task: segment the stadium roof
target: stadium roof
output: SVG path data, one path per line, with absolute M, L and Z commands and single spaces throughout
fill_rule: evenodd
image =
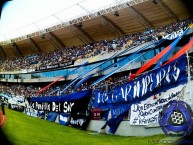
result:
M 5 41 L 6 40 L 15 38 L 20 36 L 21 35 L 25 35 L 31 33 L 36 32 L 40 30 L 45 29 L 53 25 L 55 25 L 75 19 L 80 17 L 89 13 L 92 13 L 108 7 L 116 6 L 117 4 L 115 0 L 73 0 L 67 1 L 61 0 L 57 0 L 57 2 L 54 0 L 24 0 L 26 1 L 18 0 L 12 0 L 14 1 L 7 2 L 3 8 L 2 15 L 2 19 L 0 23 L 1 28 L 0 29 L 0 41 Z M 127 0 L 122 0 L 121 3 L 127 2 Z M 6 28 L 7 29 L 2 29 L 2 27 Z
M 22 55 L 26 55 L 43 51 L 43 52 L 61 48 L 68 46 L 78 45 L 106 39 L 110 39 L 137 32 L 143 31 L 149 28 L 157 28 L 177 21 L 186 18 L 190 16 L 190 15 L 183 2 L 183 0 L 104 0 L 98 0 L 94 4 L 92 0 L 76 0 L 73 4 L 69 5 L 64 9 L 57 12 L 45 18 L 43 18 L 28 25 L 20 27 L 19 29 L 13 31 L 8 35 L 0 37 L 0 47 L 1 49 L 7 57 L 17 56 Z M 19 55 L 14 52 L 15 50 L 20 51 Z

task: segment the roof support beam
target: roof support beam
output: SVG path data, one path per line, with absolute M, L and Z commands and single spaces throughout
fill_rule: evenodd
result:
M 135 17 L 138 18 L 141 24 L 148 27 L 149 28 L 154 28 L 153 24 L 141 13 L 136 9 L 128 3 L 125 3 L 129 6 L 129 10 L 132 11 L 133 14 L 137 16 Z
M 116 35 L 118 37 L 125 35 L 125 34 L 122 29 L 109 19 L 105 16 L 103 15 L 102 14 L 100 18 L 102 25 L 103 25 L 112 33 Z
M 34 52 L 34 53 L 38 53 L 42 52 L 42 51 L 35 41 L 31 38 L 29 38 L 30 43 L 31 47 Z
M 0 47 L 0 51 L 1 57 L 4 57 L 5 59 L 6 55 L 6 54 L 3 48 L 2 47 L 1 45 Z
M 13 50 L 15 55 L 18 57 L 23 56 L 23 55 L 20 49 L 16 43 L 12 43 L 11 46 Z
M 167 6 L 169 5 L 167 5 L 161 0 L 157 0 L 157 2 L 161 8 L 165 10 L 170 18 L 173 18 L 177 23 L 179 20 L 179 19 L 175 13 Z
M 64 43 L 56 36 L 51 32 L 49 32 L 49 34 L 53 42 L 54 44 L 55 42 L 55 46 L 56 44 L 59 48 L 60 49 L 64 49 L 66 47 Z
M 81 28 L 82 27 L 76 24 L 74 24 L 72 28 L 72 31 L 77 34 L 78 38 L 84 43 L 90 43 L 94 42 L 94 39 L 85 31 Z
M 53 49 L 51 50 L 60 49 L 61 49 L 65 47 L 60 47 L 62 46 L 58 44 L 56 38 L 57 37 L 54 37 L 49 31 L 48 33 L 42 34 L 41 38 L 42 36 L 42 39 L 48 40 L 47 41 L 52 45 Z

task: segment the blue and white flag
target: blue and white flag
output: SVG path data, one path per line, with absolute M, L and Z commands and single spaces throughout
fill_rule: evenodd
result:
M 60 113 L 59 116 L 59 123 L 62 125 L 68 126 L 69 124 L 69 119 L 70 121 L 69 117 L 70 119 L 70 114 L 66 113 Z

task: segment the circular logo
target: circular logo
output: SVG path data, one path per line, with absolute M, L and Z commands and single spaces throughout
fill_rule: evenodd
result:
M 186 103 L 182 101 L 174 100 L 171 101 L 167 103 L 167 104 L 163 106 L 163 110 L 159 113 L 159 124 L 165 134 L 172 136 L 176 135 L 177 136 L 184 136 L 188 135 L 192 132 L 193 128 L 193 123 L 191 107 Z

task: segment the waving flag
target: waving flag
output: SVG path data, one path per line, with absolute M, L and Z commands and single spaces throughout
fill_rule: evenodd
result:
M 155 63 L 161 58 L 172 48 L 178 43 L 181 38 L 182 35 L 183 37 L 185 32 L 186 34 L 188 31 L 192 26 L 191 24 L 190 27 L 187 28 L 181 36 L 178 36 L 176 40 L 175 40 L 168 46 L 158 54 L 150 60 L 137 71 L 136 74 L 132 74 L 131 77 L 132 75 L 131 79 L 132 79 L 136 78 L 134 77 L 145 71 L 146 70 Z M 165 57 L 164 58 L 165 60 Z
M 90 85 L 91 86 L 92 86 L 96 84 L 97 84 L 103 80 L 107 78 L 118 71 L 123 68 L 127 65 L 131 63 L 143 55 L 145 54 L 141 54 L 140 56 L 134 58 L 120 67 L 118 67 L 118 68 L 114 70 L 102 77 L 97 80 Z M 123 61 L 122 59 L 121 62 Z M 146 51 L 146 53 L 147 53 L 147 52 Z
M 36 95 L 37 95 L 49 88 L 49 87 L 57 82 L 63 78 L 63 76 L 58 78 L 57 79 L 45 87 L 41 89 L 41 90 L 36 93 Z
M 175 48 L 175 47 L 182 37 L 189 31 L 190 27 L 188 27 L 183 33 L 183 34 L 178 37 L 170 46 L 169 44 L 170 48 L 166 54 L 160 59 L 154 68 L 156 69 L 157 68 L 161 66 L 162 64 L 173 51 Z
M 190 41 L 187 43 L 189 44 L 187 44 L 180 49 L 175 55 L 164 64 L 165 65 L 173 61 L 179 57 L 184 54 L 190 49 L 193 47 L 193 36 Z
M 79 81 L 73 89 L 73 91 L 74 93 L 79 86 L 80 88 L 81 83 L 82 84 L 91 78 L 94 74 L 92 74 Z
M 122 64 L 122 62 L 135 55 L 143 50 L 156 43 L 158 44 L 156 45 L 158 45 L 165 41 L 166 40 L 161 40 L 154 42 L 147 45 L 141 48 L 131 55 L 121 60 L 115 64 L 111 65 L 114 66 L 120 64 L 121 66 L 114 70 L 102 77 L 97 80 L 90 85 L 91 86 L 92 86 L 100 82 L 110 76 L 126 66 L 127 65 L 131 63 L 143 55 L 145 54 L 143 54 L 139 55 L 139 56 L 132 59 L 126 63 L 124 64 Z M 103 71 L 107 69 L 105 67 L 105 69 Z M 148 52 L 147 50 L 146 54 Z M 110 68 L 112 67 L 107 67 Z
M 68 73 L 64 76 L 62 76 L 58 78 L 54 81 L 45 87 L 41 89 L 41 90 L 36 93 L 36 95 L 37 95 L 44 91 L 57 82 L 63 78 L 71 74 L 75 71 L 89 63 L 93 62 L 96 58 L 97 58 L 102 54 L 100 54 L 98 55 L 94 57 L 93 57 L 86 62 L 81 65 Z
M 68 88 L 69 88 L 80 79 L 89 73 L 93 70 L 97 68 L 110 61 L 116 57 L 117 57 L 125 53 L 130 50 L 134 49 L 136 47 L 130 47 L 132 48 L 128 48 L 124 50 L 117 54 L 117 52 L 112 56 L 105 61 L 99 64 L 85 72 L 80 75 L 68 85 L 67 84 L 66 88 L 63 89 L 61 93 L 65 92 Z

